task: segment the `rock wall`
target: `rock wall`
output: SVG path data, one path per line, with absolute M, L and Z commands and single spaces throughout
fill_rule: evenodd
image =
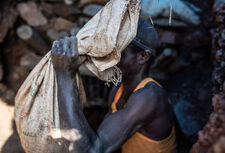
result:
M 197 142 L 193 147 L 191 152 L 194 153 L 224 153 L 225 151 L 225 23 L 225 2 L 221 4 L 214 7 L 215 19 L 214 27 L 211 31 L 212 37 L 212 52 L 214 64 L 214 69 L 212 77 L 213 77 L 213 89 L 214 95 L 212 99 L 213 111 L 210 116 L 208 122 L 205 126 L 203 130 L 199 132 L 198 136 L 198 140 Z

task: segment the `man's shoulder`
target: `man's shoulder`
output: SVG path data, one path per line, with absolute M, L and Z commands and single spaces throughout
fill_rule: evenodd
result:
M 133 98 L 136 97 L 142 100 L 147 101 L 151 100 L 152 102 L 157 101 L 167 100 L 168 98 L 167 92 L 160 86 L 154 82 L 150 82 L 148 83 L 142 88 L 133 93 Z

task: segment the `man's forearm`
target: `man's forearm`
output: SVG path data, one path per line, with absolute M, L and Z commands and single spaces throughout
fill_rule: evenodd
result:
M 69 141 L 74 141 L 73 147 L 75 153 L 101 153 L 95 149 L 100 148 L 98 138 L 96 134 L 89 125 L 83 113 L 79 99 L 78 91 L 75 76 L 71 75 L 70 72 L 66 71 L 59 71 L 61 72 L 56 72 L 57 83 L 58 93 L 58 98 L 60 117 L 60 121 L 61 129 L 63 137 L 69 137 L 72 139 Z M 66 132 L 64 134 L 63 132 L 65 128 Z M 70 137 L 72 136 L 73 138 Z

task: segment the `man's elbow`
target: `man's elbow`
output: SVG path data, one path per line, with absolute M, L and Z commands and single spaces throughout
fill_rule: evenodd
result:
M 104 144 L 98 137 L 93 143 L 93 144 L 90 150 L 90 153 L 112 153 L 113 151 L 112 152 L 113 149 L 109 146 L 104 145 Z
M 99 138 L 98 137 L 94 139 L 92 143 L 92 146 L 90 148 L 90 152 L 88 153 L 105 153 L 103 150 L 103 145 Z

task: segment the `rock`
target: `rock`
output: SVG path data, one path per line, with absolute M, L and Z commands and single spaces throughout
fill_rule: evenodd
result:
M 20 66 L 21 66 L 28 70 L 32 70 L 35 66 L 40 61 L 42 57 L 35 54 L 31 52 L 32 53 L 28 53 L 22 56 L 20 60 Z
M 225 136 L 224 136 L 220 137 L 220 138 L 216 143 L 214 146 L 214 148 L 213 148 L 215 153 L 224 153 L 225 151 Z
M 73 4 L 75 0 L 64 0 L 65 4 L 70 5 L 72 5 Z
M 189 61 L 186 60 L 182 58 L 178 58 L 176 59 L 170 64 L 168 69 L 169 69 L 171 73 L 175 73 L 182 70 L 190 65 Z
M 0 84 L 0 91 L 1 93 L 5 93 L 8 89 L 6 85 L 1 83 Z
M 103 6 L 95 4 L 91 4 L 87 6 L 83 9 L 83 14 L 84 14 L 88 16 L 94 16 Z
M 89 4 L 94 3 L 104 5 L 110 0 L 81 0 L 80 3 L 80 7 L 83 7 Z
M 63 38 L 70 35 L 69 34 L 69 33 L 65 31 L 61 31 L 60 33 L 59 31 L 59 38 Z
M 79 27 L 83 27 L 89 20 L 89 18 L 81 16 L 78 18 L 78 23 Z
M 52 29 L 50 29 L 47 31 L 47 35 L 48 37 L 51 41 L 58 40 L 60 38 L 59 33 Z
M 15 92 L 9 89 L 8 88 L 5 84 L 1 83 L 0 84 L 0 98 L 1 98 L 5 101 L 11 104 L 13 104 L 15 95 Z
M 52 21 L 53 29 L 58 32 L 62 30 L 68 30 L 69 31 L 74 25 L 75 24 L 70 21 L 61 17 L 59 17 L 57 18 Z
M 0 64 L 0 83 L 2 81 L 3 77 L 3 67 L 1 63 Z
M 41 10 L 43 13 L 47 18 L 51 18 L 54 14 L 53 15 L 54 10 L 53 5 L 45 2 L 42 2 L 41 5 Z
M 168 67 L 168 66 L 174 59 L 174 58 L 176 55 L 177 54 L 175 50 L 171 48 L 165 48 L 162 53 L 161 53 L 156 57 L 155 58 L 154 62 L 151 66 L 151 68 L 155 68 L 155 67 L 159 68 L 163 68 Z
M 144 18 L 149 19 L 149 16 L 151 16 L 153 20 L 160 17 L 165 17 L 169 19 L 170 11 L 170 1 L 172 5 L 173 14 L 172 15 L 172 24 L 176 18 L 186 23 L 196 25 L 200 24 L 200 16 L 195 12 L 200 12 L 202 11 L 198 8 L 190 4 L 187 5 L 188 2 L 184 2 L 181 0 L 165 0 L 161 1 L 153 0 L 152 1 L 146 0 L 142 0 L 141 3 L 141 16 L 146 17 Z M 164 24 L 167 26 L 169 22 L 167 19 L 167 24 Z
M 201 29 L 189 30 L 185 33 L 181 35 L 180 34 L 178 38 L 177 36 L 177 38 L 182 47 L 182 50 L 188 51 L 197 49 L 205 46 L 208 47 L 210 43 L 210 36 L 202 27 Z
M 173 53 L 175 51 L 170 48 L 166 48 L 163 50 L 163 54 L 166 56 L 171 56 Z
M 149 74 L 149 76 L 157 80 L 158 81 L 164 81 L 168 79 L 168 75 L 165 71 L 158 69 L 150 69 Z
M 43 55 L 47 53 L 48 50 L 49 52 L 49 48 L 50 49 L 48 45 L 42 37 L 35 31 L 30 26 L 26 25 L 22 25 L 18 28 L 17 29 L 17 33 L 18 37 L 25 41 L 30 46 L 38 52 L 38 53 Z
M 37 7 L 36 3 L 32 2 L 28 2 L 26 3 L 20 3 L 17 5 L 17 9 L 20 15 L 29 25 L 34 26 L 40 26 L 45 25 L 47 24 L 47 20 L 38 7 Z
M 6 81 L 7 86 L 15 92 L 17 91 L 25 80 L 29 73 L 29 71 L 28 71 L 24 68 L 20 66 L 15 66 L 14 68 L 9 71 L 7 76 Z
M 178 103 L 175 105 L 174 110 L 175 115 L 179 125 L 181 129 L 181 131 L 186 142 L 193 143 L 197 140 L 197 134 L 199 130 L 201 130 L 204 125 L 202 125 L 201 118 L 202 115 L 200 110 L 202 109 L 202 108 L 195 104 L 195 105 L 183 99 L 180 99 Z
M 167 18 L 163 18 L 159 19 L 154 19 L 153 22 L 155 25 L 166 26 L 181 27 L 188 27 L 188 24 L 183 22 L 172 19 L 171 26 L 169 23 L 169 19 Z M 145 20 L 147 19 L 145 17 L 140 17 Z
M 210 115 L 209 119 L 203 130 L 199 132 L 198 141 L 194 144 L 192 148 L 191 153 L 198 153 L 202 152 L 209 153 L 207 152 L 214 153 L 221 153 L 225 151 L 224 145 L 225 139 L 224 140 L 225 134 L 224 126 L 225 124 L 225 95 L 224 97 L 225 89 L 225 74 L 224 67 L 220 67 L 223 66 L 223 62 L 225 62 L 225 58 L 224 53 L 225 53 L 224 48 L 220 46 L 220 43 L 223 38 L 222 34 L 221 36 L 223 29 L 224 31 L 225 11 L 224 13 L 225 7 L 225 3 L 223 3 L 215 8 L 214 7 L 215 19 L 213 25 L 214 25 L 211 30 L 212 38 L 212 58 L 215 59 L 213 65 L 214 63 L 214 68 L 212 76 L 213 83 L 213 87 L 212 90 L 214 95 L 212 99 L 212 102 L 213 110 Z
M 76 36 L 77 32 L 78 33 L 80 29 L 79 27 L 73 27 L 70 31 L 70 35 L 72 36 Z
M 219 7 L 217 6 L 219 6 L 224 3 L 225 3 L 225 0 L 215 0 L 214 3 L 213 8 L 215 9 Z
M 161 43 L 170 44 L 174 45 L 176 43 L 177 33 L 168 31 L 163 31 L 160 37 L 160 39 Z
M 17 29 L 17 33 L 18 37 L 22 39 L 23 40 L 27 40 L 31 38 L 33 33 L 33 31 L 31 27 L 27 25 L 23 25 L 21 26 Z
M 67 18 L 71 15 L 74 15 L 72 16 L 80 14 L 81 12 L 78 8 L 73 5 L 58 4 L 54 4 L 53 6 L 53 10 L 55 14 L 62 17 Z
M 0 18 L 0 43 L 2 43 L 7 34 L 9 29 L 12 28 L 17 18 L 18 14 L 14 9 L 10 8 L 5 8 L 1 17 Z
M 52 41 L 57 40 L 63 38 L 67 36 L 71 36 L 68 34 L 70 33 L 66 31 L 62 31 L 58 32 L 52 29 L 51 29 L 47 31 L 47 35 L 50 40 Z

